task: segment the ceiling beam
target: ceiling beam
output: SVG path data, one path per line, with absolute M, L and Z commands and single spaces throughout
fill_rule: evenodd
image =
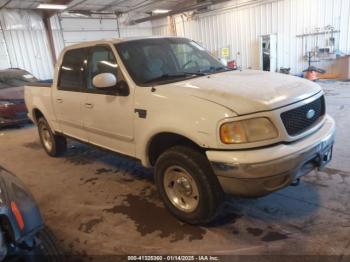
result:
M 12 0 L 7 0 L 1 7 L 0 5 L 0 10 L 6 7 Z
M 65 11 L 63 10 L 43 10 L 43 17 L 45 18 L 49 18 L 54 15 L 58 13 Z M 74 0 L 54 0 L 49 3 L 50 4 L 64 5 L 68 5 Z
M 157 4 L 167 1 L 168 0 L 146 0 L 138 4 L 133 7 L 132 6 L 130 11 L 135 11 L 142 8 L 144 9 L 145 8 L 151 6 L 155 4 Z
M 125 0 L 116 0 L 108 4 L 103 6 L 99 9 L 96 11 L 105 11 L 107 9 L 116 5 L 119 5 L 125 2 L 128 2 Z
M 71 10 L 76 7 L 82 4 L 88 0 L 82 0 L 68 7 L 65 11 L 67 11 Z
M 199 4 L 197 4 L 183 8 L 173 10 L 167 13 L 158 15 L 154 15 L 147 17 L 130 21 L 130 24 L 135 24 L 142 23 L 148 21 L 154 20 L 178 14 L 185 12 L 192 11 L 198 9 L 207 7 L 213 4 L 211 1 L 207 1 Z

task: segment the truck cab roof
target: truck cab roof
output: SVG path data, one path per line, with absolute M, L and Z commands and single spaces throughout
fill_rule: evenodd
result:
M 159 39 L 178 38 L 183 38 L 185 37 L 180 37 L 170 36 L 166 37 L 162 36 L 151 36 L 147 37 L 134 37 L 116 38 L 104 39 L 93 41 L 88 41 L 76 44 L 73 44 L 68 46 L 64 48 L 64 51 L 74 49 L 88 47 L 97 45 L 101 44 L 105 44 L 109 43 L 114 44 L 133 41 L 149 39 Z

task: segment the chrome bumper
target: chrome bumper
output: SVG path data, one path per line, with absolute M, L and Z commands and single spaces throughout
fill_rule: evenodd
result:
M 216 175 L 223 189 L 227 194 L 246 197 L 256 197 L 263 196 L 290 185 L 296 179 L 307 174 L 314 169 L 324 167 L 330 160 L 332 149 L 334 143 L 335 127 L 335 122 L 331 117 L 327 116 L 324 125 L 316 132 L 312 135 L 300 141 L 290 144 L 279 145 L 268 148 L 251 150 L 222 152 L 214 151 L 208 151 L 207 156 Z

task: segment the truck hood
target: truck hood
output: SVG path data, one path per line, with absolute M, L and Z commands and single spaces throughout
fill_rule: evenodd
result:
M 162 87 L 167 88 L 171 87 L 176 88 L 179 92 L 218 104 L 230 109 L 239 115 L 251 114 L 257 112 L 273 110 L 302 100 L 312 96 L 320 92 L 321 88 L 319 85 L 305 79 L 283 74 L 249 70 L 243 71 L 233 71 L 216 74 L 175 83 Z

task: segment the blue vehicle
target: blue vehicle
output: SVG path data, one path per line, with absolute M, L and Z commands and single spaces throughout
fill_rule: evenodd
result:
M 0 261 L 62 261 L 61 257 L 61 253 L 56 242 L 55 238 L 45 225 L 39 209 L 32 195 L 20 180 L 13 174 L 0 166 Z

